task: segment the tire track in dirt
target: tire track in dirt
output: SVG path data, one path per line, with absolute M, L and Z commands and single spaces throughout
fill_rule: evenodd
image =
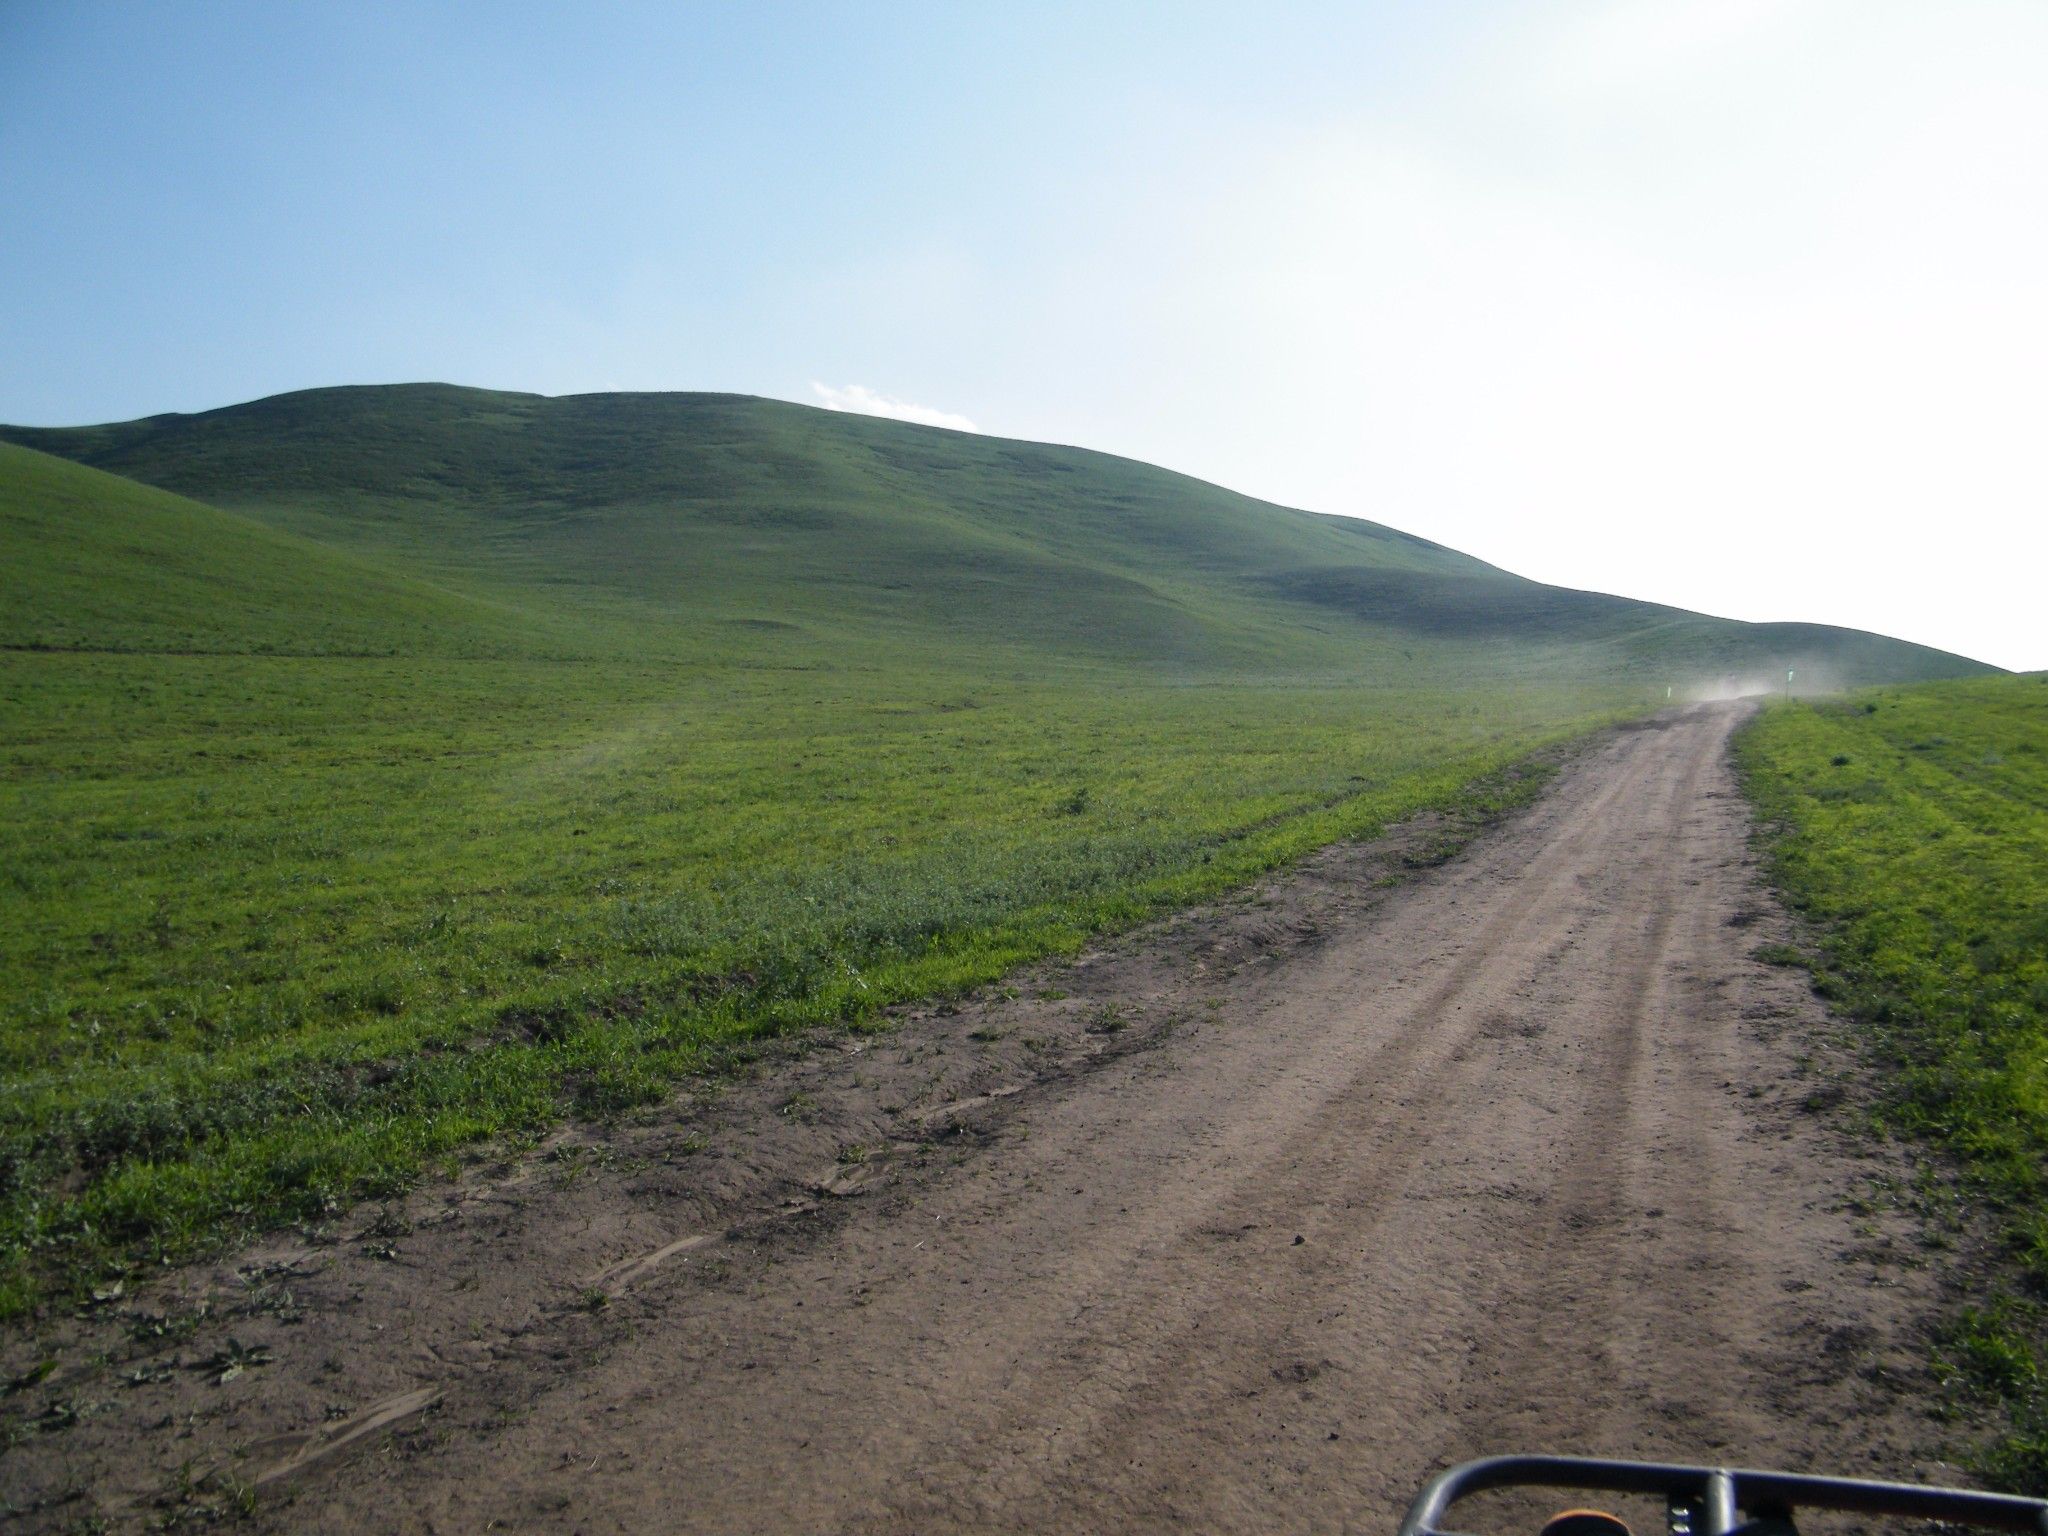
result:
M 1275 1189 L 1287 1184 L 1343 1189 L 1345 1222 L 1369 1225 L 1429 1152 L 1444 1076 L 1458 1068 L 1501 1007 L 1500 976 L 1487 977 L 1489 959 L 1511 951 L 1533 915 L 1554 903 L 1597 819 L 1628 785 L 1624 780 L 1611 784 L 1574 818 L 1571 829 L 1527 871 L 1516 891 L 1425 996 L 1395 1012 L 1386 1030 L 1340 1040 L 1342 1085 L 1273 1151 L 1254 1158 L 1235 1145 L 1230 1163 L 1249 1163 L 1226 1198 L 1204 1200 L 1205 1219 L 1191 1230 L 1184 1210 L 1174 1210 L 1175 1230 L 1161 1257 L 1120 1288 L 1122 1306 L 1090 1308 L 1086 1333 L 1147 1364 L 1133 1379 L 1117 1381 L 1099 1411 L 1084 1413 L 1094 1383 L 1046 1371 L 999 1426 L 977 1425 L 960 1452 L 1031 1469 L 1028 1481 L 1050 1487 L 1085 1481 L 1107 1496 L 1116 1470 L 1080 1467 L 1100 1446 L 1121 1447 L 1133 1421 L 1171 1415 L 1182 1424 L 1196 1455 L 1154 1486 L 1153 1496 L 1187 1502 L 1194 1486 L 1218 1480 L 1201 1426 L 1215 1424 L 1216 1402 L 1187 1403 L 1188 1365 L 1224 1317 L 1252 1308 L 1291 1319 L 1313 1310 L 1318 1295 L 1331 1290 L 1328 1223 L 1312 1205 L 1297 1206 L 1302 1248 L 1314 1243 L 1318 1256 L 1276 1279 L 1260 1265 L 1227 1266 L 1197 1295 L 1183 1294 L 1170 1312 L 1158 1312 L 1156 1296 L 1177 1287 L 1185 1292 L 1205 1237 L 1258 1230 L 1271 1215 Z M 1280 1366 L 1259 1358 L 1228 1373 L 1228 1390 L 1241 1397 L 1255 1396 L 1273 1381 L 1312 1381 L 1335 1366 L 1317 1340 L 1281 1335 L 1273 1352 Z M 1061 1416 L 1065 1454 L 1031 1455 L 1026 1427 Z M 1120 1243 L 1084 1276 L 1066 1276 L 1070 1288 L 1095 1290 L 1123 1260 Z M 1143 1519 L 1142 1509 L 1122 1508 L 1118 1522 Z M 935 1509 L 916 1511 L 918 1525 L 943 1516 Z M 1215 1507 L 1215 1500 L 1193 1500 L 1189 1508 Z M 1263 1140 L 1264 1126 L 1239 1142 Z M 1464 1016 L 1454 1026 L 1444 1021 L 1452 1010 Z M 1362 1283 L 1351 1274 L 1337 1288 Z
M 1206 1451 L 1229 1404 L 1209 1399 L 1174 1404 L 1200 1336 L 1219 1316 L 1255 1310 L 1290 1320 L 1266 1352 L 1281 1365 L 1255 1360 L 1230 1383 L 1235 1396 L 1251 1401 L 1273 1385 L 1371 1374 L 1371 1364 L 1356 1348 L 1333 1360 L 1328 1302 L 1378 1286 L 1383 1243 L 1374 1243 L 1392 1201 L 1432 1152 L 1446 1112 L 1458 1103 L 1448 1074 L 1468 1076 L 1473 1045 L 1511 1015 L 1516 982 L 1553 973 L 1564 949 L 1546 934 L 1542 951 L 1501 966 L 1531 914 L 1553 908 L 1608 811 L 1639 775 L 1621 774 L 1585 805 L 1572 807 L 1565 827 L 1522 876 L 1520 888 L 1441 983 L 1394 1018 L 1392 1036 L 1315 1115 L 1306 1131 L 1241 1182 L 1223 1227 L 1268 1209 L 1281 1180 L 1333 1188 L 1349 1169 L 1341 1223 L 1365 1239 L 1353 1263 L 1300 1263 L 1274 1285 L 1255 1267 L 1232 1268 L 1173 1339 L 1154 1341 L 1147 1352 L 1158 1368 L 1131 1396 L 1142 1399 L 1142 1415 L 1123 1404 L 1126 1419 L 1172 1413 L 1192 1454 L 1151 1483 L 1148 1499 L 1185 1508 L 1191 1518 L 1210 1518 L 1227 1504 L 1237 1473 Z M 1589 1139 L 1562 1184 L 1571 1210 L 1599 1208 L 1596 1187 L 1615 1182 L 1609 1143 Z M 1640 1002 L 1669 917 L 1652 902 L 1644 953 L 1615 968 L 1624 988 Z M 1632 1026 L 1596 1043 L 1615 1057 L 1595 1070 L 1601 1082 L 1626 1069 L 1637 1037 Z M 1351 1246 L 1313 1213 L 1303 1219 L 1305 1245 L 1348 1253 Z M 1044 1485 L 1085 1480 L 1102 1500 L 1117 1478 L 1062 1465 L 1059 1478 L 1034 1473 Z M 1072 1383 L 1035 1394 L 1034 1409 L 1075 1400 Z M 1236 1513 L 1253 1529 L 1263 1519 L 1261 1490 Z M 1426 1048 L 1414 1072 L 1398 1080 L 1385 1069 Z M 1144 1337 L 1144 1320 L 1127 1316 L 1117 1321 L 1124 1336 Z M 1118 1524 L 1144 1520 L 1143 1506 L 1116 1509 Z M 1018 1523 L 1019 1528 L 1059 1518 L 1056 1505 Z M 1164 1275 L 1145 1278 L 1140 1296 L 1172 1282 Z M 1118 1444 L 1121 1433 L 1092 1436 L 1096 1444 Z M 1556 1267 L 1545 1263 L 1538 1272 L 1554 1280 Z M 920 1526 L 939 1513 L 920 1509 Z
M 1595 982 L 1612 1000 L 1592 1007 L 1582 995 L 1558 1000 L 1598 1024 L 1578 1046 L 1590 1060 L 1573 1075 L 1585 1087 L 1569 1110 L 1575 1134 L 1549 1203 L 1557 1210 L 1535 1238 L 1524 1285 L 1509 1285 L 1495 1313 L 1500 1322 L 1487 1375 L 1495 1380 L 1531 1357 L 1545 1361 L 1551 1378 L 1613 1381 L 1617 1361 L 1636 1354 L 1623 1343 L 1647 1344 L 1627 1302 L 1645 1277 L 1617 1261 L 1610 1245 L 1590 1238 L 1640 1206 L 1629 1198 L 1630 1162 L 1644 1140 L 1640 1108 L 1648 1098 L 1642 1068 L 1646 1034 L 1653 1026 L 1652 998 L 1659 992 L 1682 882 L 1684 814 L 1696 797 L 1703 762 L 1694 755 L 1656 813 L 1665 826 L 1653 857 L 1630 860 L 1598 915 L 1633 914 L 1640 922 L 1618 924 Z M 1463 1430 L 1494 1444 L 1527 1444 L 1546 1439 L 1597 1440 L 1613 1430 L 1611 1400 L 1561 1393 L 1551 1402 L 1474 1400 Z M 1627 841 L 1604 852 L 1609 860 L 1630 854 Z M 1593 1317 L 1604 1321 L 1596 1332 L 1586 1326 Z

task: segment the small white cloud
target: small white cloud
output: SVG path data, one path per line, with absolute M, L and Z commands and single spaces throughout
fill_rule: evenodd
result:
M 833 386 L 813 381 L 811 389 L 827 409 L 905 421 L 968 432 L 980 431 L 975 423 L 965 416 L 886 396 L 861 385 Z

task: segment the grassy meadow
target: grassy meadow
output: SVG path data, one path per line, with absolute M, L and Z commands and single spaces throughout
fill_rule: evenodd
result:
M 885 1002 L 989 980 L 1022 959 L 1075 948 L 1087 934 L 1223 888 L 1289 856 L 1431 804 L 1599 711 L 1570 698 L 1235 686 L 1165 689 L 1105 676 L 1011 686 L 901 669 L 700 679 L 599 664 L 13 654 L 0 656 L 0 701 L 10 722 L 0 785 L 9 837 L 0 974 L 11 1018 L 0 1052 L 0 1161 L 13 1307 L 27 1303 L 39 1273 L 98 1279 L 137 1259 L 186 1259 L 267 1222 L 316 1219 L 353 1199 L 400 1189 L 439 1157 L 481 1137 L 645 1105 L 733 1041 L 795 1024 L 862 1019 Z
M 1817 985 L 1862 1023 L 1886 1083 L 1885 1122 L 1933 1149 L 1960 1175 L 1964 1203 L 1994 1212 L 2007 1244 L 2009 1270 L 1953 1322 L 1943 1359 L 1958 1381 L 1993 1393 L 2010 1410 L 2012 1431 L 1992 1457 L 1991 1471 L 2009 1485 L 2048 1493 L 2048 1051 L 2048 677 L 2027 676 L 1863 692 L 1838 702 L 1769 708 L 1744 734 L 1739 748 L 1749 790 L 1770 826 L 1774 876 L 1795 904 L 1818 922 Z M 1944 1187 L 1931 1166 L 1929 1191 Z
M 401 1189 L 494 1138 L 526 1138 L 565 1118 L 634 1114 L 763 1033 L 819 1023 L 860 1026 L 887 1002 L 968 986 L 1421 808 L 1447 803 L 1543 744 L 1662 699 L 1665 685 L 1796 661 L 1867 679 L 1956 674 L 1974 664 L 1880 637 L 1800 625 L 1745 625 L 1531 583 L 1391 528 L 1277 508 L 1130 461 L 724 396 L 536 397 L 422 386 L 325 391 L 103 428 L 0 431 L 0 1316 Z

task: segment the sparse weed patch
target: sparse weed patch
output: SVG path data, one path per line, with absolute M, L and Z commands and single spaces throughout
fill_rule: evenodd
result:
M 1114 1003 L 1104 1005 L 1092 1012 L 1085 1026 L 1088 1033 L 1105 1035 L 1119 1033 L 1129 1027 L 1130 1022 L 1125 1009 Z

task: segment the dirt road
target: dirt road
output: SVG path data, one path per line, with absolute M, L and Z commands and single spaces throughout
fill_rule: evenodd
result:
M 1569 765 L 1539 804 L 1450 861 L 1380 890 L 1403 849 L 1335 850 L 1243 904 L 1186 919 L 969 1010 L 911 1017 L 897 1035 L 772 1070 L 702 1109 L 706 1153 L 677 1157 L 674 1126 L 613 1151 L 629 1172 L 572 1179 L 499 1178 L 408 1217 L 395 1264 L 348 1249 L 273 1255 L 253 1273 L 294 1271 L 321 1335 L 275 1329 L 280 1361 L 200 1433 L 261 1479 L 259 1515 L 282 1528 L 582 1531 L 1385 1530 L 1429 1471 L 1472 1454 L 1511 1449 L 1650 1454 L 1914 1477 L 1930 1472 L 1915 1327 L 1930 1288 L 1903 1227 L 1856 1204 L 1870 1174 L 1817 1112 L 1837 1091 L 1814 1003 L 1798 976 L 1749 958 L 1781 922 L 1757 889 L 1725 745 L 1739 712 L 1724 706 L 1618 733 Z M 349 1437 L 381 1403 L 400 1432 Z M 582 1143 L 562 1157 L 572 1171 L 603 1159 Z

